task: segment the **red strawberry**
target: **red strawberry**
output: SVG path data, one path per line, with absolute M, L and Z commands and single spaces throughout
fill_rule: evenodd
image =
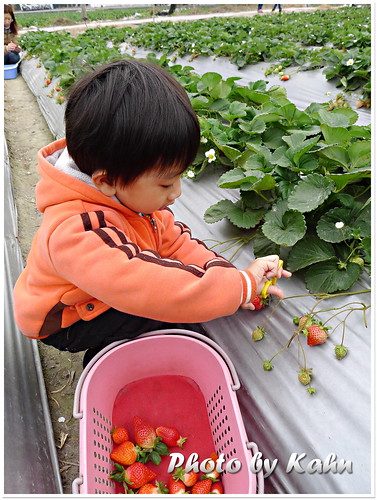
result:
M 135 445 L 129 441 L 125 441 L 120 444 L 116 447 L 113 450 L 110 454 L 110 458 L 115 462 L 124 465 L 129 465 L 133 464 L 136 460 L 137 456 L 137 451 Z
M 147 483 L 156 480 L 157 474 L 145 465 L 140 462 L 135 462 L 131 465 L 124 471 L 123 476 L 124 481 L 133 489 L 139 488 Z
M 201 495 L 210 493 L 213 482 L 211 479 L 204 479 L 197 482 L 196 482 L 191 491 L 192 494 L 201 494 Z
M 213 469 L 212 471 L 205 474 L 205 478 L 209 478 L 216 479 L 219 477 L 220 473 L 216 470 L 215 461 L 211 461 L 213 462 L 207 462 L 205 465 L 205 469 L 209 471 L 209 470 Z
M 50 79 L 46 79 L 46 83 L 45 81 L 46 86 L 50 85 L 51 81 Z
M 138 494 L 166 494 L 169 492 L 164 483 L 156 481 L 155 485 L 149 482 L 144 485 L 139 489 Z
M 222 484 L 221 481 L 217 481 L 219 482 L 213 483 L 213 485 L 211 487 L 210 493 L 213 494 L 222 494 L 224 493 L 224 489 Z
M 112 431 L 111 430 L 111 434 L 113 441 L 117 444 L 121 444 L 121 443 L 129 440 L 129 435 L 127 430 L 123 427 L 114 427 Z
M 157 438 L 155 431 L 151 425 L 143 421 L 139 416 L 134 416 L 134 426 L 135 440 L 137 444 L 143 448 L 153 448 L 155 444 L 156 436 Z
M 327 332 L 324 329 L 317 325 L 312 325 L 307 328 L 308 333 L 307 340 L 307 345 L 312 346 L 324 343 L 327 340 L 328 336 Z
M 60 92 L 61 89 L 60 86 L 56 86 L 55 89 L 57 92 Z
M 264 307 L 264 303 L 262 298 L 261 298 L 258 294 L 252 302 L 252 304 L 255 306 L 255 310 L 259 310 L 263 308 Z
M 182 437 L 179 432 L 176 428 L 163 426 L 159 426 L 156 430 L 157 437 L 160 437 L 163 442 L 167 445 L 172 447 L 175 446 L 183 447 L 183 445 L 187 439 L 186 437 Z
M 196 483 L 198 479 L 198 475 L 197 473 L 193 471 L 187 472 L 181 467 L 177 469 L 173 475 L 173 478 L 181 480 L 184 484 L 185 486 L 190 487 L 194 485 Z
M 289 80 L 290 76 L 289 78 L 289 75 L 284 75 L 280 78 L 282 81 L 285 81 Z
M 169 494 L 182 494 L 186 492 L 186 488 L 184 483 L 180 480 L 178 479 L 174 479 L 171 475 L 169 478 L 169 485 L 168 483 L 169 490 Z

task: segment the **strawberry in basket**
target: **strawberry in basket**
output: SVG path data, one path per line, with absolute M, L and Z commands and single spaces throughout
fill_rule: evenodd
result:
M 139 448 L 137 460 L 144 464 L 150 461 L 155 465 L 159 465 L 161 462 L 161 455 L 169 455 L 170 453 L 169 449 L 165 443 L 161 441 L 161 438 L 157 436 L 153 427 L 148 423 L 142 420 L 139 416 L 134 416 L 134 432 L 135 440 Z
M 183 444 L 187 441 L 187 437 L 182 437 L 177 429 L 173 427 L 159 426 L 156 430 L 157 437 L 160 437 L 162 442 L 171 447 L 178 446 L 183 448 Z

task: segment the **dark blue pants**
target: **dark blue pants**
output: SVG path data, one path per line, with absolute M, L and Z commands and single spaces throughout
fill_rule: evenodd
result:
M 20 60 L 20 56 L 18 53 L 14 52 L 10 52 L 6 54 L 4 54 L 4 65 L 10 65 L 15 64 Z
M 62 351 L 77 352 L 86 350 L 83 362 L 84 367 L 101 350 L 108 345 L 119 340 L 133 339 L 144 333 L 155 330 L 170 329 L 176 328 L 189 330 L 204 334 L 206 333 L 203 327 L 198 323 L 171 323 L 135 316 L 111 308 L 90 321 L 79 320 L 69 327 L 64 329 L 41 340 L 44 344 L 52 346 Z

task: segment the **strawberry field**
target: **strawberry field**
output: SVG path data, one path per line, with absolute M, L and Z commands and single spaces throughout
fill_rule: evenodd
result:
M 143 57 L 162 65 L 173 74 L 186 90 L 200 121 L 202 142 L 196 159 L 184 175 L 183 184 L 186 191 L 175 207 L 176 217 L 190 225 L 194 235 L 243 269 L 253 257 L 276 253 L 284 260 L 284 267 L 293 272 L 293 279 L 280 281 L 287 297 L 254 313 L 240 311 L 231 318 L 220 318 L 207 325 L 210 336 L 232 355 L 245 388 L 240 400 L 248 433 L 264 446 L 265 455 L 285 460 L 282 453 L 313 447 L 317 454 L 335 451 L 344 458 L 355 453 L 354 461 L 368 469 L 367 458 L 360 458 L 355 440 L 361 440 L 368 458 L 370 379 L 370 275 L 372 255 L 371 244 L 371 146 L 373 134 L 370 123 L 371 93 L 371 8 L 366 5 L 302 12 L 179 22 L 147 22 L 136 27 L 108 27 L 89 29 L 75 37 L 67 33 L 31 31 L 22 36 L 21 42 L 28 55 L 23 63 L 23 76 L 55 122 L 53 134 L 62 138 L 65 93 L 71 84 L 84 73 L 103 63 L 121 58 Z M 352 477 L 309 474 L 282 474 L 271 478 L 271 492 L 322 493 L 364 493 L 368 491 L 368 482 L 357 469 Z M 325 89 L 319 98 L 299 105 L 300 97 L 309 94 L 302 84 L 312 76 Z M 345 401 L 350 422 L 360 418 L 364 434 L 350 437 L 350 448 L 337 434 L 351 435 L 348 424 L 342 417 Z M 262 426 L 249 399 L 248 392 L 254 396 Z M 273 436 L 282 448 L 279 453 L 265 435 Z M 309 437 L 302 427 L 314 430 L 318 438 Z M 359 373 L 361 382 L 354 382 L 354 373 Z M 270 400 L 275 400 L 278 410 L 271 407 Z M 354 402 L 359 400 L 362 416 Z M 289 445 L 280 435 L 289 436 Z M 309 404 L 311 413 L 302 407 Z
M 231 189 L 238 193 L 236 201 L 226 198 L 207 208 L 204 217 L 207 223 L 214 223 L 226 219 L 242 230 L 238 244 L 253 240 L 255 256 L 279 252 L 280 247 L 290 248 L 287 265 L 292 272 L 302 270 L 307 288 L 312 293 L 347 291 L 371 264 L 370 201 L 371 151 L 371 125 L 357 125 L 358 113 L 347 103 L 346 92 L 358 90 L 361 104 L 370 107 L 371 67 L 370 7 L 342 9 L 236 19 L 229 18 L 182 22 L 147 23 L 136 28 L 121 28 L 109 27 L 89 30 L 75 38 L 66 33 L 30 32 L 21 37 L 29 55 L 39 59 L 45 70 L 49 96 L 60 102 L 64 102 L 64 91 L 84 72 L 99 64 L 122 57 L 131 57 L 139 47 L 163 53 L 157 57 L 153 52 L 147 56 L 169 69 L 185 88 L 200 119 L 203 142 L 196 160 L 186 175 L 200 183 L 202 171 L 216 165 L 224 168 L 216 181 L 218 187 Z M 188 57 L 188 61 L 199 56 L 228 58 L 238 69 L 262 61 L 270 63 L 265 71 L 266 78 L 271 73 L 300 80 L 300 72 L 321 68 L 325 79 L 333 80 L 342 92 L 333 100 L 308 105 L 305 109 L 300 109 L 288 99 L 284 83 L 270 86 L 266 80 L 253 81 L 246 86 L 240 85 L 237 77 L 223 78 L 221 74 L 213 71 L 199 75 L 189 66 L 174 64 L 177 56 Z M 55 78 L 53 87 L 49 82 Z

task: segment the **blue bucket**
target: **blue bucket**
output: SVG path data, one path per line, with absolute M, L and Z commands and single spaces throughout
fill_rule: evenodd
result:
M 4 79 L 13 79 L 17 77 L 18 69 L 17 71 L 18 65 L 18 61 L 16 64 L 8 65 L 4 65 Z

